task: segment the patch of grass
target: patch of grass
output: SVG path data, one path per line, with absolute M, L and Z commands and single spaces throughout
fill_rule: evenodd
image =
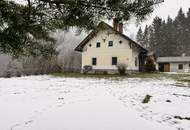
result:
M 128 76 L 128 77 L 133 78 L 160 78 L 168 76 L 167 75 L 167 74 L 155 72 L 153 73 L 147 73 L 141 72 L 143 73 L 139 72 L 137 73 L 130 73 Z
M 63 73 L 56 73 L 50 74 L 57 77 L 68 77 L 83 78 L 161 78 L 167 74 L 159 73 L 139 73 L 141 72 L 137 73 L 130 73 L 126 75 L 122 75 L 122 76 L 118 74 L 112 74 L 100 73 L 90 74 L 74 73 L 69 73 L 67 72 Z
M 179 79 L 178 81 L 182 82 L 186 82 L 190 83 L 190 79 Z
M 147 103 L 151 100 L 149 99 L 153 96 L 147 95 L 146 95 L 142 102 L 143 103 Z
M 176 84 L 181 87 L 190 87 L 190 75 L 188 76 L 181 76 L 176 79 L 178 82 Z
M 66 77 L 81 78 L 119 78 L 122 77 L 118 74 L 105 74 L 107 73 L 99 74 L 89 74 L 75 73 L 55 73 L 51 74 L 52 76 L 59 77 Z
M 100 73 L 90 74 L 74 73 L 64 72 L 66 73 L 55 73 L 51 74 L 52 76 L 61 77 L 66 77 L 83 78 L 110 78 L 115 79 L 119 80 L 117 79 L 133 78 L 143 78 L 158 79 L 162 79 L 164 78 L 169 79 L 173 79 L 177 81 L 190 82 L 190 75 L 184 74 L 173 74 L 161 73 L 157 72 L 151 73 L 138 72 L 134 73 L 129 73 L 126 75 L 122 75 L 122 76 L 118 74 L 114 74 Z

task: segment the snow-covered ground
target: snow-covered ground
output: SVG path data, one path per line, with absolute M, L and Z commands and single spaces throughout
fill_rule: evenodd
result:
M 179 87 L 175 86 L 175 81 L 167 79 L 160 80 L 154 79 L 125 79 L 121 80 L 101 79 L 57 78 L 49 76 L 29 76 L 31 77 L 12 78 L 8 79 L 0 78 L 0 130 L 190 130 L 190 120 L 185 120 L 175 119 L 173 116 L 190 117 L 190 88 L 186 87 Z M 147 94 L 153 96 L 148 104 L 142 104 L 142 101 Z

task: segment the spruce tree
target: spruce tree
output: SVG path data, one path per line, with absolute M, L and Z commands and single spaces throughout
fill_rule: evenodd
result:
M 141 27 L 140 27 L 137 33 L 136 38 L 137 42 L 143 46 L 144 41 L 143 37 L 143 33 Z
M 177 52 L 176 55 L 180 56 L 180 55 L 186 51 L 184 51 L 185 49 L 184 43 L 185 39 L 185 25 L 184 27 L 185 23 L 185 15 L 182 9 L 183 8 L 181 8 L 178 13 L 177 17 L 176 17 L 174 22 L 175 30 L 174 29 L 175 33 L 175 40 L 177 44 L 176 47 Z
M 186 46 L 185 47 L 187 51 L 186 50 L 186 54 L 190 56 L 190 50 L 189 52 L 190 48 L 190 7 L 187 13 L 187 16 L 185 26 L 186 24 L 186 33 L 185 31 L 186 35 Z
M 152 36 L 153 34 L 151 41 L 152 39 L 151 44 L 153 44 L 149 46 L 151 46 L 151 50 L 160 55 L 160 49 L 158 49 L 159 44 L 161 41 L 161 32 L 160 31 L 162 30 L 160 30 L 162 19 L 158 18 L 160 17 L 155 17 L 152 24 L 153 29 L 152 32 Z
M 154 51 L 155 52 L 157 56 L 180 56 L 184 53 L 189 56 L 190 56 L 190 32 L 190 8 L 189 11 L 188 10 L 187 15 L 185 15 L 182 9 L 179 9 L 178 14 L 174 20 L 172 20 L 168 15 L 168 19 L 165 21 L 158 17 L 155 17 L 152 24 L 148 28 L 148 34 L 149 34 L 148 38 L 148 42 L 150 45 L 150 50 Z M 146 32 L 147 29 L 145 28 L 144 32 Z M 145 36 L 144 39 L 145 41 Z
M 149 33 L 148 26 L 147 24 L 144 31 L 143 40 L 144 38 L 143 46 L 148 49 L 149 45 Z

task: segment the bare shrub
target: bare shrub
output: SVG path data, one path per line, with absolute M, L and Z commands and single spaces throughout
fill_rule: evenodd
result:
M 11 72 L 9 71 L 5 71 L 3 75 L 3 77 L 7 78 L 11 78 Z
M 84 65 L 83 72 L 83 73 L 87 73 L 92 70 L 92 66 L 90 66 L 86 65 L 85 67 Z
M 117 67 L 117 69 L 120 75 L 125 75 L 126 73 L 127 65 L 125 64 L 118 64 Z
M 20 70 L 21 70 L 21 66 L 19 64 L 16 60 L 13 60 L 9 62 L 6 68 L 6 69 L 3 74 L 3 77 L 7 78 L 14 77 L 21 77 L 22 74 Z
M 145 69 L 146 72 L 152 72 L 156 71 L 156 67 L 154 63 L 153 59 L 152 59 L 148 57 L 146 60 Z
M 22 64 L 23 68 L 22 71 L 24 75 L 36 75 L 45 74 L 61 72 L 62 70 L 61 64 L 60 66 L 57 60 L 57 57 L 56 56 L 46 57 L 41 56 L 37 57 L 32 57 L 32 56 L 30 57 L 26 57 L 22 59 Z

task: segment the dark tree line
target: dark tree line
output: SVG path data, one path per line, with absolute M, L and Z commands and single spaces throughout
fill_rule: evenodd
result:
M 136 38 L 139 43 L 146 48 L 151 51 L 154 51 L 157 56 L 180 56 L 185 53 L 186 55 L 190 55 L 190 8 L 186 15 L 181 8 L 174 20 L 172 19 L 168 16 L 168 20 L 164 20 L 158 17 L 155 17 L 151 26 L 146 26 L 144 30 L 143 31 L 140 27 L 136 37 Z

